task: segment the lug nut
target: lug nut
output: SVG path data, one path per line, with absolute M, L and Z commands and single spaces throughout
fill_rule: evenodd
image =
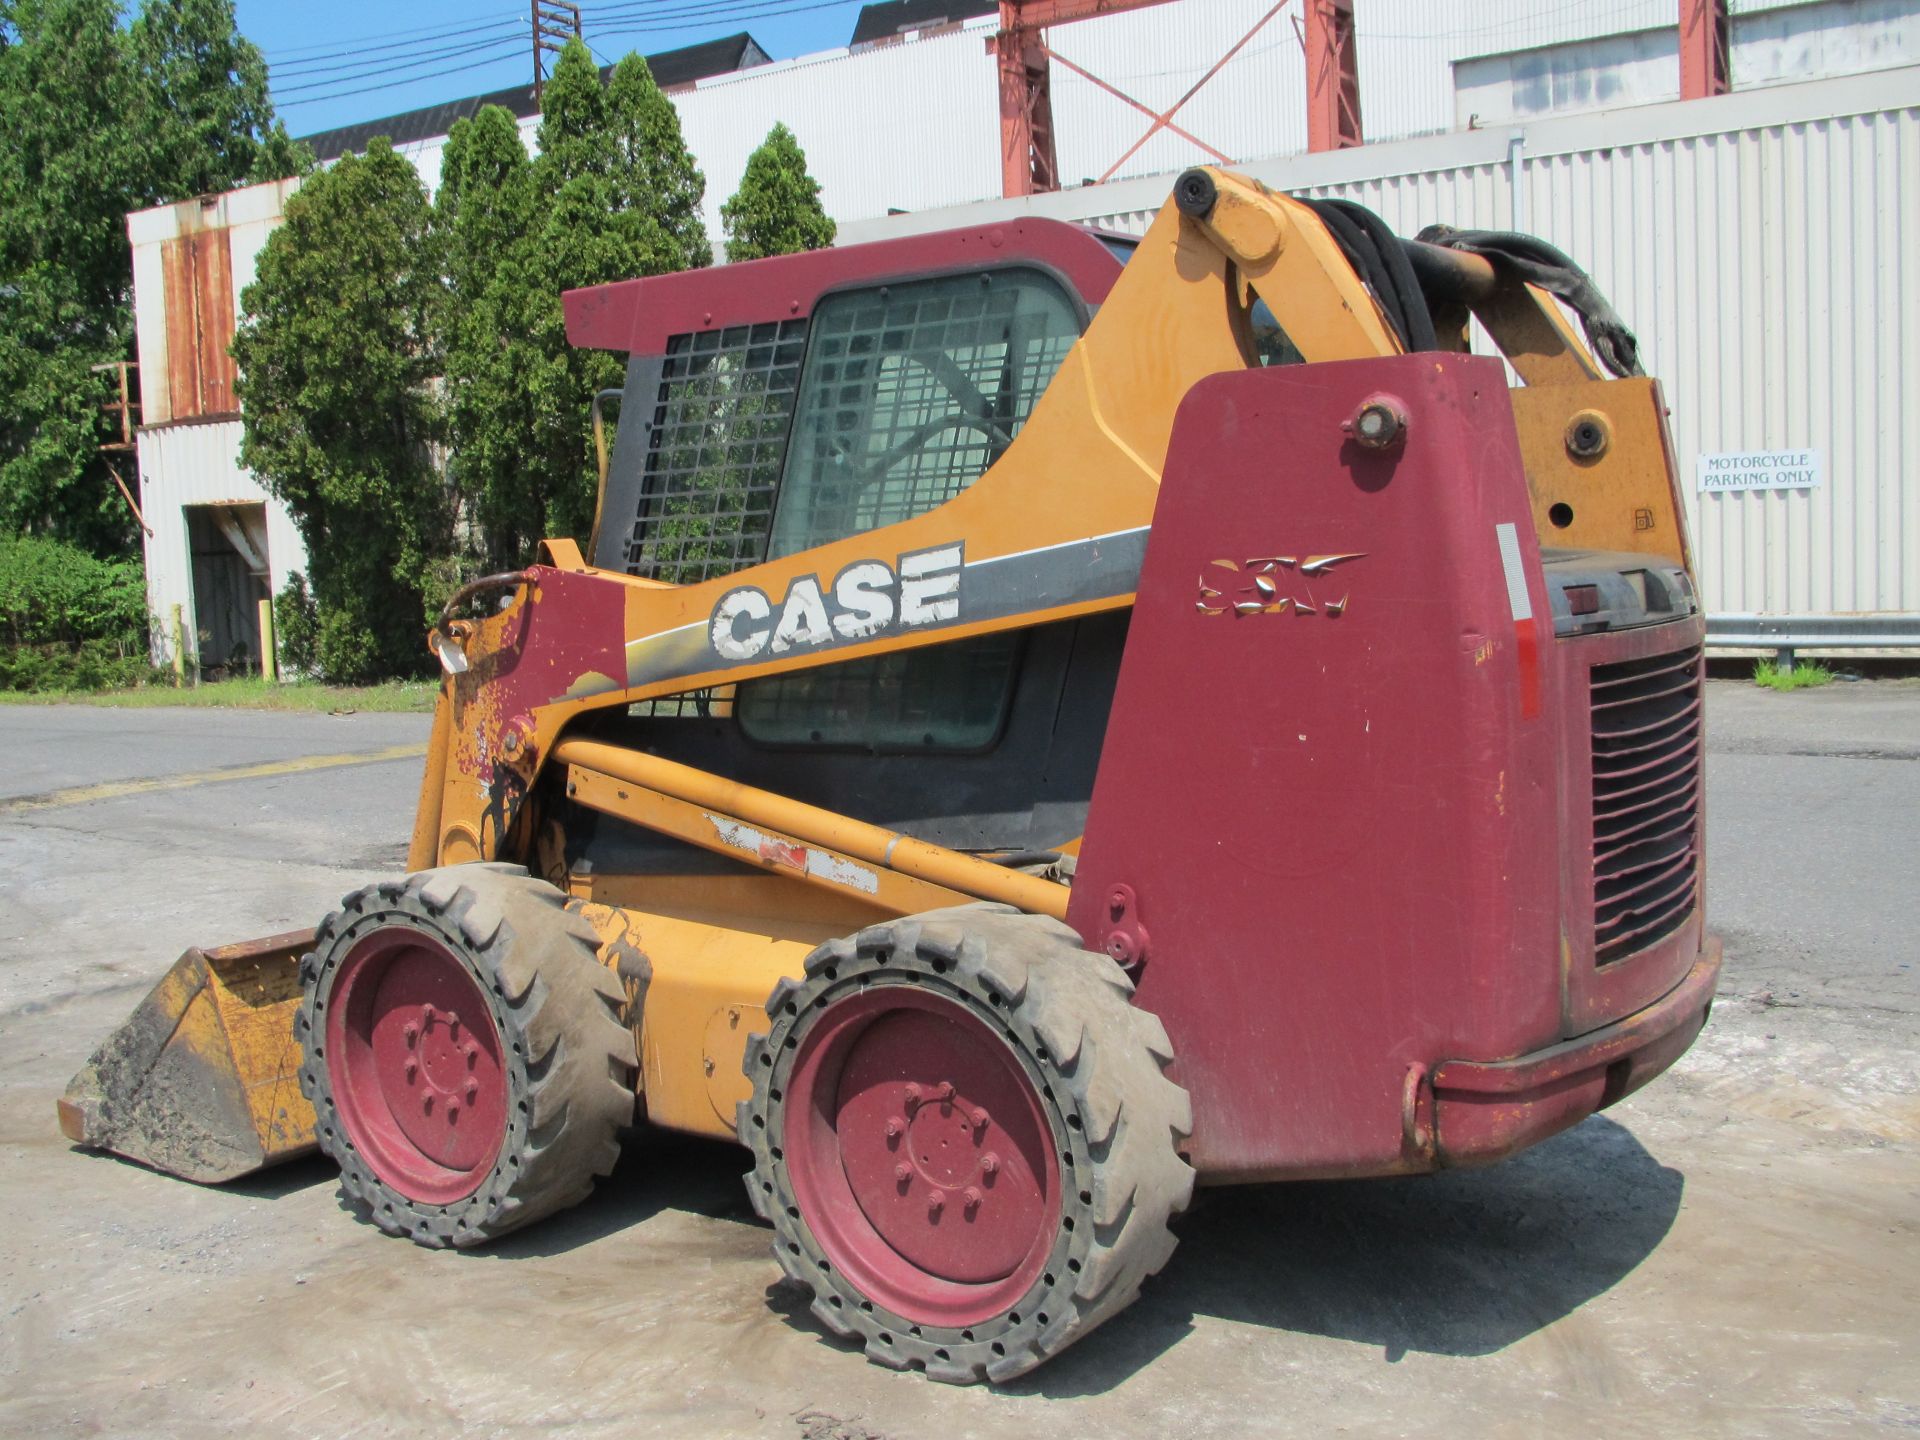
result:
M 897 1182 L 903 1185 L 910 1181 L 912 1173 L 911 1166 L 903 1162 L 896 1165 L 894 1169 L 894 1175 Z
M 966 1211 L 971 1212 L 977 1209 L 981 1203 L 982 1197 L 981 1193 L 976 1187 L 968 1187 L 963 1193 L 963 1201 Z
M 942 1211 L 944 1207 L 945 1197 L 943 1193 L 937 1189 L 929 1192 L 927 1199 L 928 1208 L 930 1215 L 937 1217 Z
M 889 1140 L 898 1140 L 905 1131 L 905 1122 L 903 1118 L 895 1116 L 888 1119 L 885 1124 L 885 1134 Z
M 470 1107 L 476 1103 L 479 1091 L 478 1081 L 469 1077 L 465 1090 L 465 1097 Z
M 935 1098 L 942 1103 L 950 1101 L 955 1092 L 955 1088 L 951 1082 L 942 1082 L 935 1091 Z
M 418 1069 L 417 1062 L 409 1057 L 404 1066 L 404 1077 L 410 1083 L 415 1079 Z
M 905 1103 L 910 1110 L 922 1103 L 923 1093 L 920 1086 L 915 1083 L 909 1083 L 905 1088 L 904 1095 Z
M 446 1114 L 448 1122 L 451 1123 L 456 1119 L 460 1109 L 459 1103 L 456 1101 L 448 1103 Z
M 988 1126 L 990 1117 L 984 1108 L 974 1108 L 971 1113 L 970 1117 L 973 1128 L 977 1131 L 984 1131 Z
M 410 1021 L 403 1028 L 403 1038 L 410 1047 L 417 1044 L 420 1033 L 420 1027 Z
M 984 1175 L 991 1176 L 997 1173 L 1000 1164 L 998 1156 L 993 1152 L 988 1152 L 981 1158 L 980 1167 Z

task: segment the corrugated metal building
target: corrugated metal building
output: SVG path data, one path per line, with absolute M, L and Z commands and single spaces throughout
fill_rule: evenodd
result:
M 236 327 L 241 292 L 254 279 L 257 256 L 299 182 L 289 179 L 130 214 L 127 223 L 132 248 L 142 424 L 136 439 L 143 513 L 148 525 L 145 558 L 149 607 L 160 620 L 153 658 L 158 665 L 172 663 L 172 619 L 177 606 L 187 646 L 203 668 L 245 669 L 259 662 L 257 601 L 278 594 L 292 572 L 306 569 L 306 550 L 288 514 L 239 463 L 242 424 L 234 391 L 235 369 L 227 348 Z
M 1695 100 L 1608 110 L 1244 165 L 1243 170 L 1277 189 L 1358 200 L 1407 235 L 1430 223 L 1536 232 L 1578 259 L 1640 334 L 1646 368 L 1665 385 L 1706 603 L 1721 638 L 1768 633 L 1746 616 L 1799 617 L 1794 634 L 1833 626 L 1833 617 L 1877 616 L 1853 637 L 1889 635 L 1897 615 L 1920 622 L 1920 66 Z M 1031 212 L 1141 234 L 1170 191 L 1171 175 L 844 226 L 844 243 Z M 1821 482 L 1810 487 L 1699 492 L 1698 456 L 1773 450 L 1818 451 Z
M 1179 124 L 1273 186 L 1358 199 L 1407 234 L 1430 222 L 1536 231 L 1582 261 L 1642 334 L 1650 370 L 1667 384 L 1709 608 L 1727 637 L 1756 625 L 1734 617 L 1901 616 L 1920 632 L 1920 351 L 1920 0 L 1731 0 L 1731 96 L 1680 102 L 1675 0 L 1609 0 L 1548 6 L 1508 0 L 1358 0 L 1356 34 L 1365 148 L 1307 155 L 1302 47 L 1287 13 L 1268 0 L 1175 0 L 1050 31 L 1055 53 L 1158 112 L 1175 103 L 1238 41 L 1255 32 L 1178 113 Z M 901 0 L 915 28 L 812 56 L 735 68 L 680 84 L 673 92 L 688 142 L 706 174 L 709 229 L 765 133 L 779 120 L 799 135 L 844 243 L 1022 211 L 1138 230 L 1201 150 L 1164 132 L 1128 155 L 1149 119 L 1068 66 L 1055 64 L 1051 97 L 1062 176 L 1114 179 L 1024 201 L 1000 201 L 998 90 L 986 0 Z M 237 423 L 204 415 L 205 435 L 156 434 L 183 420 L 151 399 L 170 372 L 149 355 L 149 336 L 180 324 L 158 248 L 181 235 L 226 227 L 236 296 L 285 188 L 258 188 L 131 217 L 147 421 L 139 452 L 155 534 L 148 547 L 155 610 L 193 602 L 191 517 L 173 524 L 164 512 L 259 493 L 237 469 Z M 1820 483 L 1812 488 L 1694 493 L 1696 455 L 1778 449 L 1819 452 Z M 432 185 L 443 141 L 423 112 L 364 126 L 358 144 L 387 124 Z M 270 505 L 266 558 L 276 591 L 300 560 L 292 530 Z

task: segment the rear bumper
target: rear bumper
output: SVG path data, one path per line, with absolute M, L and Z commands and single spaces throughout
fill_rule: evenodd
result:
M 1598 1030 L 1516 1058 L 1493 1062 L 1447 1061 L 1433 1071 L 1436 1163 L 1443 1166 L 1468 1166 L 1493 1162 L 1559 1132 L 1624 1097 L 1671 1065 L 1688 1048 L 1706 1022 L 1721 966 L 1721 943 L 1716 935 L 1703 938 L 1700 954 L 1683 980 L 1658 1001 Z

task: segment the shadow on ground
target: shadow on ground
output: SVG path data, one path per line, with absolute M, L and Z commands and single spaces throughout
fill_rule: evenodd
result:
M 1104 1392 L 1126 1379 L 1186 1335 L 1196 1314 L 1378 1347 L 1390 1363 L 1412 1350 L 1459 1357 L 1492 1354 L 1550 1324 L 1617 1284 L 1658 1246 L 1678 1215 L 1684 1183 L 1681 1172 L 1660 1164 L 1627 1129 L 1605 1117 L 1595 1117 L 1559 1137 L 1492 1168 L 1402 1179 L 1300 1183 L 1204 1191 L 1179 1228 L 1181 1243 L 1168 1268 L 1120 1318 L 1009 1390 L 1058 1397 Z
M 1680 1209 L 1684 1176 L 1656 1160 L 1627 1129 L 1603 1115 L 1494 1168 L 1413 1178 L 1286 1184 L 1201 1191 L 1178 1227 L 1181 1243 L 1167 1269 L 1125 1313 L 1005 1393 L 1063 1397 L 1102 1393 L 1124 1382 L 1184 1338 L 1198 1315 L 1377 1347 L 1388 1364 L 1413 1351 L 1463 1357 L 1490 1355 L 1545 1327 L 1619 1283 L 1660 1244 Z M 616 1171 L 586 1203 L 473 1255 L 509 1262 L 559 1254 L 605 1239 L 669 1209 L 757 1227 L 742 1181 L 748 1157 L 734 1146 L 642 1131 L 626 1148 Z M 334 1177 L 330 1163 L 309 1159 L 232 1187 L 268 1200 Z M 810 1320 L 803 1292 L 781 1282 L 769 1286 L 768 1302 L 789 1324 L 843 1350 Z

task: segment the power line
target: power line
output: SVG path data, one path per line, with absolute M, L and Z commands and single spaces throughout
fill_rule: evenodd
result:
M 342 71 L 356 71 L 367 74 L 407 65 L 428 64 L 503 45 L 522 43 L 520 35 L 504 36 L 395 57 L 379 58 L 364 58 L 293 73 L 292 78 L 303 80 L 307 77 Z M 280 93 L 294 93 L 357 78 L 356 74 L 336 75 L 334 79 L 287 87 Z M 276 80 L 288 75 L 287 71 L 271 71 Z
M 501 63 L 509 57 L 503 53 L 466 64 L 420 74 L 406 74 L 381 84 L 310 96 L 306 98 L 283 103 L 275 96 L 276 108 L 292 108 L 402 87 L 418 81 L 465 72 Z M 511 43 L 517 46 L 520 42 L 516 40 Z
M 412 29 L 353 36 L 340 36 L 306 45 L 285 47 L 274 52 L 286 56 L 306 55 L 316 51 L 327 51 L 329 55 L 354 53 L 367 41 L 393 39 L 415 36 L 430 38 L 449 38 L 471 33 L 479 16 L 465 21 Z M 524 12 L 516 10 L 496 13 L 517 17 L 512 20 L 505 19 L 489 22 L 488 27 L 504 24 L 520 25 Z
M 501 20 L 478 26 L 438 27 L 361 37 L 368 40 L 410 35 L 420 37 L 383 46 L 363 47 L 313 55 L 283 68 L 298 77 L 327 75 L 298 85 L 274 88 L 275 105 L 288 109 L 403 87 L 419 81 L 468 72 L 502 62 L 523 39 L 518 33 L 451 44 L 495 30 L 523 31 L 522 22 Z M 596 30 L 595 39 L 604 40 L 611 36 L 690 29 L 733 20 L 763 18 L 837 8 L 854 0 L 670 0 L 666 5 L 628 1 L 582 14 L 590 25 L 608 16 L 620 23 Z M 411 66 L 467 54 L 483 54 L 483 59 L 413 74 Z M 398 67 L 408 71 L 376 84 L 343 89 L 337 87 Z M 605 54 L 589 43 L 601 63 L 609 63 Z M 399 51 L 380 60 L 367 57 Z M 337 66 L 319 63 L 341 59 Z M 334 45 L 354 43 L 335 39 Z

